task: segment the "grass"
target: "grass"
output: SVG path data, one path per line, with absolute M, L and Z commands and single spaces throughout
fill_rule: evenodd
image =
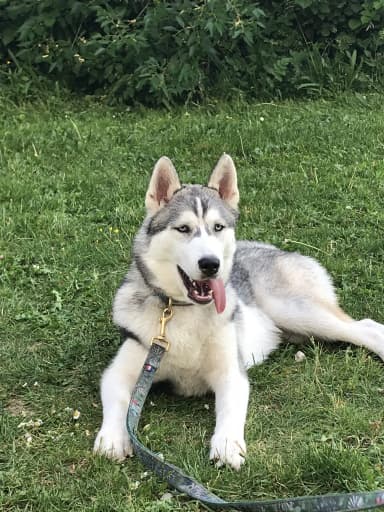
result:
M 153 163 L 162 153 L 172 157 L 185 183 L 205 181 L 211 167 L 223 151 L 230 153 L 237 163 L 242 198 L 238 237 L 263 239 L 288 250 L 297 250 L 320 259 L 333 275 L 343 306 L 351 315 L 384 320 L 383 283 L 384 108 L 381 95 L 341 97 L 333 101 L 211 106 L 167 112 L 116 110 L 84 101 L 15 106 L 1 99 L 0 118 L 0 362 L 0 505 L 3 511 L 198 511 L 199 505 L 179 496 L 163 502 L 166 485 L 151 475 L 134 459 L 119 465 L 91 454 L 93 440 L 101 419 L 99 377 L 120 343 L 110 319 L 111 298 L 129 263 L 131 240 L 144 214 L 143 199 Z M 384 419 L 383 414 L 384 371 L 380 360 L 363 350 L 342 345 L 309 342 L 303 349 L 307 360 L 296 364 L 294 357 L 297 347 L 286 345 L 264 364 L 249 371 L 252 390 L 246 433 L 249 452 L 246 465 L 239 473 L 226 469 L 218 470 L 208 464 L 208 445 L 214 422 L 213 397 L 186 399 L 161 392 L 153 393 L 143 416 L 141 439 L 223 497 L 230 499 L 266 498 L 343 491 L 383 488 Z M 73 419 L 73 410 L 81 411 L 80 419 Z

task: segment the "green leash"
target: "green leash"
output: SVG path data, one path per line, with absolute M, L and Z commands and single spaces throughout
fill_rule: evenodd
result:
M 186 474 L 179 468 L 163 460 L 157 455 L 144 446 L 138 439 L 136 435 L 138 424 L 142 410 L 156 372 L 159 367 L 164 353 L 169 349 L 169 344 L 165 337 L 165 324 L 173 316 L 171 301 L 160 318 L 161 328 L 160 335 L 152 339 L 152 344 L 140 375 L 132 394 L 127 415 L 126 425 L 136 454 L 143 464 L 154 472 L 161 478 L 167 481 L 170 486 L 213 509 L 220 510 L 228 509 L 244 511 L 261 512 L 334 512 L 370 510 L 384 507 L 384 490 L 368 492 L 301 497 L 263 501 L 238 501 L 228 502 L 210 492 L 198 482 Z

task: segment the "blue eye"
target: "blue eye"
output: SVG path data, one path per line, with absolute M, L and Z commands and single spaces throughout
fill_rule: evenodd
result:
M 190 233 L 191 230 L 189 226 L 185 225 L 184 225 L 174 228 L 181 233 Z
M 221 224 L 217 223 L 214 226 L 214 230 L 215 232 L 219 232 L 223 230 L 225 226 Z

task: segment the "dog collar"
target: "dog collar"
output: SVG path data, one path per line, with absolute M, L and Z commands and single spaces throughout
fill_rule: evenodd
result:
M 158 289 L 154 289 L 154 294 L 161 300 L 164 305 L 168 305 L 171 300 L 172 305 L 175 306 L 192 306 L 195 304 L 188 302 L 186 302 L 178 301 L 168 296 Z

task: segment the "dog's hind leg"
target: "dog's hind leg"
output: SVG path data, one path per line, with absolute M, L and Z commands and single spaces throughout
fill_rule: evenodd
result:
M 296 335 L 313 336 L 322 339 L 349 342 L 358 346 L 362 346 L 375 353 L 384 361 L 384 325 L 369 319 L 357 321 L 348 316 L 339 306 L 331 278 L 324 268 L 314 259 L 295 253 L 285 253 L 281 252 L 271 253 L 268 262 L 270 267 L 265 274 L 255 276 L 254 291 L 259 306 L 275 323 L 281 330 Z
M 335 303 L 326 301 L 316 297 L 295 295 L 295 297 L 289 297 L 270 298 L 267 312 L 275 322 L 283 330 L 295 334 L 310 336 L 332 341 L 340 341 L 349 342 L 358 346 L 364 347 L 378 355 L 384 361 L 384 325 L 369 319 L 365 319 L 358 321 L 351 318 Z

